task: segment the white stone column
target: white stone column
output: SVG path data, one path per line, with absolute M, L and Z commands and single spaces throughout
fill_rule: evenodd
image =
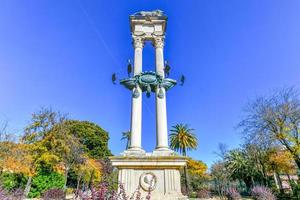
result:
M 133 97 L 133 95 L 132 96 L 132 102 L 131 123 L 131 144 L 128 150 L 131 151 L 143 151 L 141 145 L 141 141 L 142 121 L 142 92 L 140 88 L 141 87 L 138 87 L 139 95 L 138 97 Z M 144 42 L 142 37 L 135 37 L 134 35 L 133 39 L 134 53 L 134 76 L 140 74 L 142 71 L 142 54 L 143 46 Z M 133 94 L 134 91 L 133 89 L 132 94 Z
M 168 137 L 167 122 L 166 101 L 166 93 L 164 88 L 161 88 L 163 92 L 164 96 L 163 98 L 159 98 L 158 96 L 159 88 L 157 88 L 156 93 L 156 137 L 157 139 L 156 150 L 169 150 L 168 145 Z M 155 37 L 154 40 L 155 53 L 156 63 L 156 70 L 157 74 L 158 74 L 164 78 L 164 58 L 163 54 L 164 40 L 164 36 L 160 36 L 162 37 Z

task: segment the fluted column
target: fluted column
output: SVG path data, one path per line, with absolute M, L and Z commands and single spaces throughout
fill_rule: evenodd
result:
M 167 122 L 166 101 L 166 93 L 164 88 L 162 87 L 161 89 L 163 93 L 163 98 L 159 98 L 158 96 L 159 88 L 157 88 L 156 93 L 156 139 L 157 141 L 156 146 L 156 150 L 168 150 L 168 139 Z M 154 40 L 155 53 L 156 63 L 156 70 L 157 74 L 158 74 L 164 78 L 164 59 L 163 52 L 164 42 L 164 38 L 165 37 L 161 36 L 159 37 L 155 37 Z
M 142 121 L 142 92 L 140 87 L 136 88 L 139 92 L 139 96 L 134 96 L 134 89 L 132 92 L 132 103 L 131 122 L 131 144 L 129 150 L 132 150 L 143 151 L 141 145 L 141 141 Z M 142 71 L 142 53 L 144 42 L 142 37 L 138 37 L 134 36 L 133 38 L 134 54 L 134 76 L 140 74 Z

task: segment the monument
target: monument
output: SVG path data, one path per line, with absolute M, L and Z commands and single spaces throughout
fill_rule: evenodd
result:
M 186 158 L 178 155 L 171 150 L 168 145 L 167 115 L 166 104 L 166 91 L 176 85 L 176 81 L 165 77 L 164 66 L 164 54 L 163 52 L 167 18 L 160 9 L 153 11 L 141 11 L 130 16 L 130 24 L 133 42 L 134 52 L 134 58 L 133 77 L 121 80 L 120 83 L 130 90 L 132 94 L 131 125 L 131 130 L 130 147 L 119 156 L 110 157 L 113 166 L 117 167 L 118 171 L 118 181 L 123 184 L 127 194 L 131 194 L 135 192 L 137 188 L 141 188 L 142 197 L 145 197 L 150 190 L 152 200 L 171 200 L 188 199 L 181 193 L 180 170 L 186 163 Z M 144 91 L 148 97 L 151 93 L 155 93 L 156 103 L 156 147 L 153 152 L 148 153 L 141 147 L 142 117 L 142 94 Z M 156 71 L 142 72 L 143 49 L 145 42 L 151 42 L 155 50 L 155 59 Z

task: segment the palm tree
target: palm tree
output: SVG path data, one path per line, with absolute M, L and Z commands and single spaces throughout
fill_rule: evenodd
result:
M 188 128 L 190 127 L 186 124 L 177 124 L 174 126 L 172 126 L 171 132 L 169 136 L 170 140 L 170 147 L 174 150 L 181 153 L 183 156 L 187 156 L 187 151 L 191 150 L 196 149 L 198 145 L 198 141 L 196 136 L 193 133 L 194 129 Z M 188 185 L 188 179 L 187 170 L 186 166 L 184 167 L 185 183 L 187 193 L 189 192 Z
M 186 124 L 177 124 L 174 126 L 172 126 L 171 133 L 169 136 L 170 140 L 170 146 L 173 150 L 178 151 L 184 156 L 187 156 L 187 151 L 191 150 L 196 149 L 198 145 L 198 141 L 196 136 L 193 133 L 194 129 L 188 128 L 190 127 Z
M 122 136 L 121 140 L 126 140 L 126 149 L 128 149 L 129 148 L 131 143 L 130 144 L 131 135 L 131 131 L 124 131 L 126 132 L 122 132 Z

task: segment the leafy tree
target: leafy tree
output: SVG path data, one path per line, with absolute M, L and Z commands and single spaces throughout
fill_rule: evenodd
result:
M 201 161 L 194 160 L 190 158 L 187 163 L 187 167 L 190 179 L 190 185 L 192 189 L 192 191 L 197 191 L 205 186 L 205 184 L 209 178 L 208 174 L 207 173 L 207 165 Z
M 245 151 L 241 149 L 235 149 L 230 151 L 229 151 L 225 158 L 225 165 L 226 169 L 229 173 L 231 178 L 234 180 L 243 180 L 247 187 L 247 188 L 251 188 L 252 185 L 253 187 L 254 182 L 253 177 L 257 175 L 257 173 L 256 168 L 252 165 L 254 165 L 251 159 L 250 159 Z
M 278 149 L 274 149 L 270 154 L 269 160 L 268 163 L 271 170 L 275 170 L 280 173 L 287 174 L 296 174 L 296 167 L 294 161 L 293 163 L 293 158 L 291 154 L 286 150 Z
M 184 156 L 187 156 L 187 151 L 194 149 L 196 149 L 198 144 L 197 138 L 193 133 L 194 129 L 188 128 L 190 127 L 186 124 L 178 124 L 174 126 L 172 126 L 170 137 L 170 146 L 173 150 L 178 151 Z
M 68 177 L 69 170 L 77 165 L 84 163 L 84 152 L 82 146 L 77 138 L 73 135 L 69 134 L 69 130 L 67 126 L 64 125 L 66 124 L 58 124 L 50 130 L 49 134 L 46 136 L 42 143 L 43 143 L 43 147 L 46 147 L 47 151 L 48 152 L 45 153 L 50 152 L 58 158 L 59 158 L 59 162 L 63 167 L 63 168 L 65 175 L 65 180 L 64 189 L 66 189 L 66 185 Z
M 254 138 L 265 137 L 269 140 L 275 143 L 278 143 L 285 147 L 291 154 L 297 165 L 300 169 L 300 143 L 299 139 L 300 113 L 300 104 L 299 93 L 296 89 L 292 88 L 283 89 L 275 93 L 268 97 L 261 97 L 250 103 L 245 111 L 245 116 L 239 125 L 243 129 L 243 133 L 248 136 Z
M 122 136 L 121 140 L 126 140 L 126 148 L 127 150 L 130 146 L 131 144 L 130 140 L 131 142 L 131 131 L 126 131 L 122 133 Z
M 190 173 L 190 174 L 200 176 L 205 176 L 205 175 L 207 171 L 207 166 L 204 162 L 191 159 L 188 159 L 187 166 L 187 168 Z
M 19 144 L 11 142 L 1 142 L 0 145 L 0 164 L 3 169 L 17 174 L 23 174 L 23 175 L 28 177 L 26 185 L 24 194 L 27 195 L 30 189 L 32 177 L 35 173 L 35 171 L 33 159 L 30 149 L 31 149 L 32 145 L 24 144 Z
M 170 140 L 170 146 L 173 150 L 178 151 L 184 156 L 187 156 L 187 151 L 198 148 L 197 147 L 198 143 L 197 137 L 193 134 L 193 129 L 189 128 L 190 127 L 186 124 L 178 124 L 174 126 L 172 126 L 172 127 L 170 135 L 169 134 Z M 185 180 L 185 184 L 187 193 L 189 192 L 188 185 L 188 176 L 187 169 L 188 168 L 184 167 Z
M 252 177 L 261 185 L 269 186 L 268 169 L 269 161 L 271 149 L 274 147 L 268 146 L 265 147 L 256 143 L 249 143 L 249 142 L 243 145 L 243 151 L 244 151 L 246 155 L 246 159 L 248 159 L 248 161 L 252 166 L 252 171 L 256 177 Z
M 87 158 L 84 163 L 81 164 L 75 167 L 75 171 L 77 176 L 77 186 L 76 184 L 77 191 L 78 191 L 81 181 L 82 183 L 87 185 L 92 184 L 99 184 L 102 179 L 103 172 L 102 171 L 102 166 L 101 162 L 98 161 L 93 159 Z
M 26 126 L 24 131 L 25 133 L 22 139 L 24 143 L 26 143 L 31 144 L 44 138 L 47 134 L 56 124 L 61 123 L 66 119 L 66 115 L 64 115 L 58 112 L 53 111 L 52 108 L 46 108 L 42 107 L 39 111 L 32 114 L 31 123 L 27 126 Z
M 65 184 L 64 188 L 66 188 L 67 183 L 74 185 L 78 185 L 81 181 L 88 182 L 87 180 L 96 182 L 100 180 L 101 174 L 101 167 L 94 167 L 98 165 L 94 159 L 104 158 L 112 154 L 108 148 L 108 133 L 95 124 L 85 121 L 67 120 L 52 127 L 48 132 L 44 139 L 35 143 L 36 163 L 37 168 L 41 169 L 49 173 L 55 171 L 65 174 Z M 69 172 L 71 172 L 71 178 L 69 181 Z
M 270 152 L 268 163 L 268 170 L 274 174 L 274 178 L 276 186 L 279 188 L 281 193 L 284 193 L 283 188 L 282 182 L 280 178 L 280 174 L 284 174 L 288 176 L 290 179 L 290 174 L 296 174 L 296 169 L 295 162 L 293 162 L 293 158 L 291 154 L 286 150 L 285 150 L 278 148 L 274 148 L 272 152 Z
M 77 138 L 78 138 L 80 144 L 82 144 L 84 152 L 85 152 L 89 155 L 88 156 L 94 159 L 101 159 L 112 155 L 110 150 L 108 148 L 108 143 L 109 137 L 108 133 L 99 126 L 91 122 L 86 121 L 70 120 L 66 120 L 63 124 L 64 127 L 65 125 L 66 130 L 69 134 L 73 135 Z

